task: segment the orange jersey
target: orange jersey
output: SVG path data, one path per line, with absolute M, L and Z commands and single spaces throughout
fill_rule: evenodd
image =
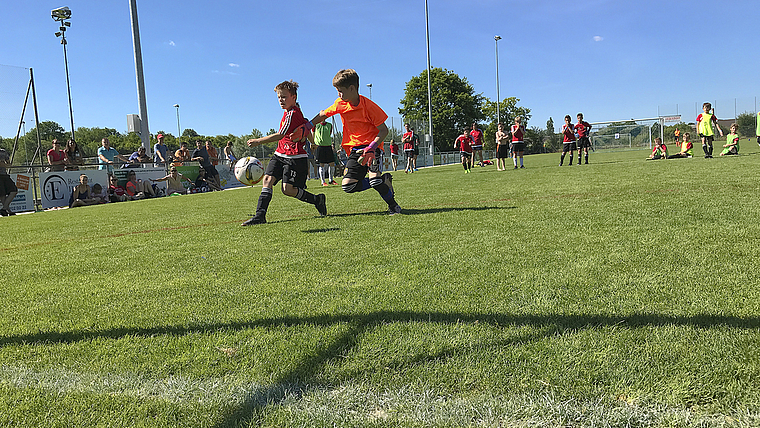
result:
M 340 113 L 343 126 L 343 133 L 342 146 L 348 155 L 352 148 L 359 146 L 365 146 L 371 143 L 379 134 L 378 126 L 384 124 L 388 117 L 386 113 L 376 104 L 367 98 L 360 95 L 360 103 L 356 106 L 352 106 L 349 102 L 343 101 L 339 98 L 335 101 L 333 105 L 324 110 L 323 114 L 330 117 Z M 377 146 L 383 149 L 383 141 Z

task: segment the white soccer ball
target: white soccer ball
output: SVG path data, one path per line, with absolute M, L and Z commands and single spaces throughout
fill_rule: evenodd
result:
M 246 157 L 238 160 L 235 165 L 234 170 L 235 177 L 243 184 L 246 185 L 251 186 L 259 182 L 263 177 L 265 169 L 261 161 L 255 157 Z

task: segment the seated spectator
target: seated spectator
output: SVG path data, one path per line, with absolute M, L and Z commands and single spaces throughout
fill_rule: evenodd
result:
M 67 141 L 66 147 L 64 151 L 66 163 L 65 169 L 68 171 L 75 171 L 79 170 L 79 166 L 84 165 L 84 160 L 79 150 L 78 145 L 72 138 Z
M 128 200 L 128 197 L 124 188 L 118 184 L 118 178 L 113 175 L 109 175 L 109 187 L 108 191 L 109 197 L 110 202 L 122 202 Z
M 106 190 L 98 183 L 97 183 L 91 187 L 91 198 L 93 198 L 97 204 L 103 204 L 109 202 L 109 196 Z
M 61 150 L 59 141 L 55 138 L 52 142 L 52 147 L 47 153 L 47 158 L 50 165 L 50 171 L 64 171 L 66 163 L 66 157 L 65 153 Z
M 194 193 L 201 192 L 206 192 L 210 191 L 209 183 L 206 178 L 204 168 L 199 168 L 198 175 L 194 183 Z
M 230 172 L 232 172 L 234 168 L 234 166 L 238 159 L 234 152 L 233 142 L 228 140 L 227 144 L 224 149 L 224 153 L 229 161 L 230 165 Z
M 174 161 L 172 165 L 177 166 L 182 166 L 185 161 L 189 162 L 191 158 L 191 154 L 187 146 L 187 142 L 182 142 L 179 149 L 175 152 L 174 157 Z
M 186 194 L 187 190 L 182 186 L 182 180 L 186 180 L 192 187 L 193 181 L 178 172 L 176 167 L 172 166 L 170 170 L 168 175 L 162 178 L 156 179 L 151 179 L 151 182 L 156 182 L 167 181 L 167 189 L 166 194 L 170 196 L 175 195 Z
M 126 167 L 140 167 L 144 164 L 153 163 L 149 156 L 147 156 L 145 147 L 140 147 L 137 151 L 133 152 L 133 153 L 129 158 L 130 165 Z
M 128 180 L 126 184 L 126 192 L 129 199 L 134 200 L 155 197 L 155 193 L 150 183 L 142 180 L 138 180 L 134 171 L 130 171 L 128 174 Z
M 92 196 L 90 187 L 88 183 L 88 177 L 84 174 L 80 174 L 80 184 L 74 187 L 70 200 L 69 207 L 77 207 L 91 205 L 98 203 Z
M 681 150 L 680 152 L 667 157 L 667 159 L 684 158 L 692 158 L 693 150 L 693 145 L 690 139 L 690 133 L 686 132 L 684 135 L 683 139 L 681 143 Z

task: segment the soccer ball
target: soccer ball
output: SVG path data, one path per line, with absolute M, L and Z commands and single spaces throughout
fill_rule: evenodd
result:
M 234 170 L 235 177 L 243 184 L 246 185 L 251 186 L 259 182 L 262 178 L 264 174 L 264 167 L 260 160 L 255 157 L 246 157 L 238 160 L 235 165 Z

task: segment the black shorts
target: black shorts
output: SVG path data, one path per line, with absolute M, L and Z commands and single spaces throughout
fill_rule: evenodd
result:
M 517 153 L 524 152 L 525 146 L 524 142 L 513 142 L 511 145 L 513 154 L 514 153 Z
M 419 154 L 419 150 L 416 146 L 413 150 L 413 152 L 414 156 L 418 156 Z
M 308 158 L 285 158 L 277 155 L 273 155 L 268 164 L 266 170 L 265 175 L 269 175 L 275 178 L 273 184 L 275 184 L 280 180 L 297 188 L 305 188 L 308 175 Z
M 579 137 L 577 144 L 578 149 L 582 149 L 591 147 L 590 139 L 586 136 L 583 137 Z
M 391 159 L 399 159 L 399 154 L 393 154 L 392 152 L 391 157 Z
M 497 158 L 508 158 L 509 156 L 509 148 L 507 144 L 502 144 L 498 146 L 497 153 Z
M 563 143 L 563 147 L 562 152 L 565 153 L 571 151 L 577 150 L 577 144 L 574 140 L 573 142 Z
M 381 153 L 378 147 L 375 151 L 376 158 L 372 162 L 367 165 L 362 165 L 358 160 L 361 155 L 360 155 L 359 151 L 352 151 L 346 162 L 344 178 L 359 180 L 361 180 L 366 176 L 368 172 L 377 173 L 381 173 L 380 160 Z
M 460 150 L 460 155 L 461 159 L 469 159 L 471 158 L 473 154 L 470 152 L 461 152 Z
M 17 192 L 18 190 L 15 184 L 9 175 L 4 174 L 0 176 L 0 194 L 3 198 L 7 196 L 14 192 Z
M 318 163 L 328 164 L 334 162 L 334 156 L 332 146 L 317 146 L 316 153 L 316 158 Z
M 408 158 L 412 158 L 414 155 L 414 150 L 412 149 L 407 149 L 409 150 L 404 150 L 405 156 Z
M 483 146 L 481 145 L 476 145 L 478 146 L 473 145 L 472 147 L 473 151 L 481 151 L 483 150 Z

